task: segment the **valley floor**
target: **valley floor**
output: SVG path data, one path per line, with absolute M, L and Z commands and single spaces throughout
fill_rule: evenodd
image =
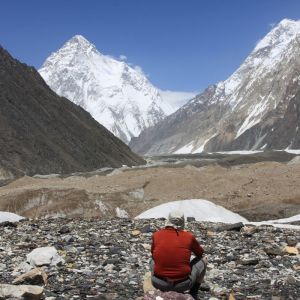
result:
M 251 159 L 247 158 L 238 163 L 231 164 L 227 162 L 221 164 L 209 159 L 196 160 L 183 160 L 165 164 L 160 163 L 151 167 L 127 168 L 104 170 L 88 173 L 75 174 L 68 176 L 51 176 L 24 177 L 0 187 L 0 211 L 10 211 L 26 217 L 55 216 L 63 216 L 106 217 L 125 216 L 134 217 L 148 209 L 166 202 L 184 199 L 205 199 L 213 202 L 239 214 L 251 221 L 259 221 L 289 217 L 300 213 L 300 163 L 294 163 L 270 161 L 262 161 L 250 164 Z

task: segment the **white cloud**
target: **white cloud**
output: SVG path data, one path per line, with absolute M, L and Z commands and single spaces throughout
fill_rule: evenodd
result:
M 268 24 L 269 27 L 272 28 L 277 24 L 275 23 L 272 23 Z
M 119 59 L 122 61 L 126 61 L 127 60 L 127 56 L 122 54 L 119 56 Z
M 143 70 L 140 66 L 136 65 L 133 66 L 134 70 L 135 70 L 140 73 L 145 75 L 145 72 L 144 74 Z
M 159 90 L 160 94 L 164 101 L 165 101 L 171 105 L 174 109 L 174 111 L 178 109 L 188 102 L 188 101 L 196 96 L 199 92 L 190 92 L 172 91 L 168 90 L 162 91 L 164 90 Z

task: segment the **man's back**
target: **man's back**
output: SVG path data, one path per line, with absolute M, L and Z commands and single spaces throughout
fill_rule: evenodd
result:
M 151 251 L 155 263 L 154 268 L 154 275 L 164 278 L 168 278 L 174 280 L 178 280 L 186 278 L 191 273 L 190 258 L 192 252 L 197 256 L 201 257 L 203 253 L 203 249 L 196 240 L 194 236 L 190 233 L 182 230 L 177 230 L 171 227 L 165 227 L 167 228 L 157 231 L 153 236 L 152 247 Z

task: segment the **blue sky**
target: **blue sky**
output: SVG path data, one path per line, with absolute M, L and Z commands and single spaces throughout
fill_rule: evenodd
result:
M 270 31 L 273 24 L 279 22 L 282 18 L 300 19 L 300 0 L 133 0 L 42 0 L 2 0 L 0 4 L 0 44 L 21 61 L 39 68 L 50 53 L 57 50 L 69 39 L 76 34 L 81 34 L 94 43 L 100 52 L 117 57 L 124 55 L 130 63 L 140 66 L 153 84 L 162 89 L 181 91 L 199 91 L 211 84 L 227 78 L 242 62 L 254 47 L 258 40 Z

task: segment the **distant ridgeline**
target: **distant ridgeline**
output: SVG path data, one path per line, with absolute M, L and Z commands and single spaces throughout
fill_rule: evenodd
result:
M 300 78 L 299 74 L 300 66 L 300 21 L 294 21 L 284 19 L 261 40 L 239 68 L 226 80 L 209 87 L 181 108 L 156 125 L 142 132 L 138 138 L 134 138 L 130 144 L 131 148 L 138 153 L 151 155 L 169 153 L 195 153 L 204 151 L 208 152 L 238 150 L 279 149 L 300 149 L 300 133 L 299 129 L 300 121 Z
M 57 95 L 49 88 L 36 70 L 12 58 L 7 51 L 0 47 L 0 86 L 1 90 L 0 97 L 0 179 L 9 178 L 15 175 L 30 174 L 67 173 L 81 171 L 89 171 L 103 167 L 118 167 L 124 165 L 134 165 L 144 163 L 143 159 L 133 153 L 125 144 L 92 118 L 90 114 L 68 100 Z

